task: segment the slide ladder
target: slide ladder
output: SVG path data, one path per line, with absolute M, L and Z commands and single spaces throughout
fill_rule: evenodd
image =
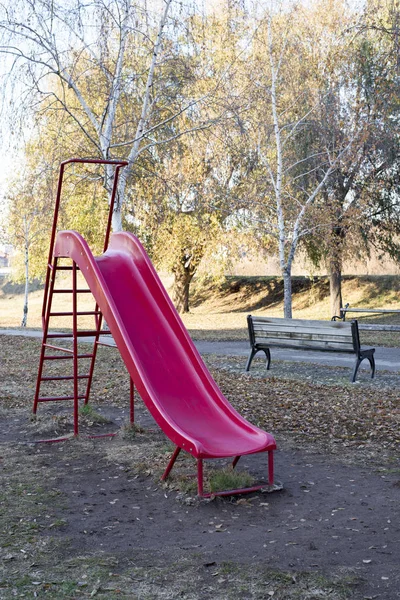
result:
M 66 165 L 76 163 L 111 165 L 115 166 L 114 182 L 110 200 L 109 215 L 105 233 L 104 252 L 109 244 L 111 228 L 111 220 L 114 207 L 120 169 L 127 165 L 125 161 L 72 158 L 61 163 L 51 236 L 42 309 L 42 326 L 43 334 L 36 387 L 32 412 L 36 414 L 40 403 L 67 401 L 73 402 L 74 436 L 79 434 L 79 402 L 83 400 L 84 405 L 88 404 L 90 393 L 98 346 L 102 345 L 106 346 L 111 345 L 99 340 L 101 336 L 111 335 L 109 331 L 102 329 L 103 316 L 95 300 L 93 310 L 79 310 L 79 296 L 92 293 L 88 287 L 79 287 L 78 282 L 79 267 L 73 260 L 71 265 L 59 265 L 60 259 L 53 255 L 60 207 L 64 171 Z M 46 391 L 50 382 L 61 382 L 72 381 L 72 389 L 69 394 L 55 395 Z M 55 327 L 59 317 L 71 317 L 72 333 L 59 333 L 50 331 L 50 321 Z M 57 363 L 59 361 L 66 361 L 70 365 L 72 360 L 72 369 L 65 370 L 66 374 L 61 375 L 47 372 L 46 365 Z M 58 295 L 70 296 L 71 301 L 69 311 L 54 309 L 54 297 Z M 71 271 L 71 288 L 57 288 L 57 275 L 61 275 Z M 79 317 L 90 317 L 94 318 L 93 329 L 79 330 Z M 90 351 L 83 351 L 79 346 L 79 341 L 82 337 L 94 342 Z M 132 379 L 130 391 L 130 421 L 134 420 L 133 396 L 134 392 Z M 59 346 L 59 340 L 72 341 L 72 347 Z M 89 344 L 85 343 L 86 350 Z

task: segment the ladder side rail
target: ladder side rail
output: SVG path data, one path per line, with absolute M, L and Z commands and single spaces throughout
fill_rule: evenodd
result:
M 53 222 L 52 226 L 49 250 L 44 291 L 42 311 L 42 329 L 45 330 L 45 319 L 49 297 L 49 286 L 50 274 L 52 270 L 53 253 L 57 228 L 59 210 L 64 170 L 64 163 L 61 163 L 60 168 L 56 199 L 53 217 Z
M 49 324 L 52 301 L 56 275 L 58 258 L 55 256 L 51 269 L 47 269 L 50 274 L 51 272 L 50 284 L 48 286 L 48 301 L 43 303 L 44 317 L 42 312 L 43 322 L 42 321 L 43 329 L 43 336 L 39 364 L 33 409 L 33 414 L 36 414 L 37 410 L 39 396 L 42 379 L 43 370 L 47 339 Z
M 77 272 L 80 268 L 74 261 L 71 267 L 59 267 L 63 270 L 72 270 L 72 290 L 61 290 L 65 293 L 72 293 L 73 347 L 72 356 L 46 356 L 46 348 L 52 346 L 46 343 L 49 335 L 49 322 L 51 316 L 62 316 L 63 310 L 53 315 L 51 309 L 54 293 L 58 291 L 54 289 L 58 257 L 53 257 L 64 176 L 65 166 L 72 163 L 107 165 L 115 165 L 114 178 L 111 196 L 109 204 L 109 214 L 105 234 L 104 253 L 108 246 L 111 231 L 112 219 L 118 187 L 118 180 L 121 168 L 128 166 L 128 161 L 107 159 L 89 159 L 71 158 L 61 163 L 60 167 L 50 240 L 42 308 L 42 325 L 43 335 L 33 409 L 35 415 L 40 401 L 40 390 L 42 381 L 61 380 L 65 377 L 43 377 L 44 360 L 55 360 L 69 358 L 73 358 L 73 374 L 64 379 L 73 379 L 74 421 L 74 434 L 78 435 L 78 419 L 79 399 L 83 398 L 86 405 L 88 401 L 93 375 L 103 317 L 96 302 L 95 311 L 88 311 L 94 313 L 95 327 L 95 341 L 92 354 L 79 355 L 78 340 L 78 315 L 77 296 L 79 292 L 91 290 L 80 290 L 77 286 Z M 87 358 L 91 358 L 89 373 L 84 376 L 79 376 L 78 366 L 79 358 Z M 79 396 L 79 379 L 87 379 L 86 391 L 84 396 Z
M 76 264 L 73 260 L 72 280 L 73 279 L 72 283 L 73 293 L 72 297 L 73 327 L 73 377 L 74 375 L 73 384 L 74 408 L 73 410 L 74 416 L 74 436 L 78 435 L 78 431 L 79 425 L 78 426 L 79 412 L 79 391 L 78 368 L 78 334 L 77 295 L 77 273 Z

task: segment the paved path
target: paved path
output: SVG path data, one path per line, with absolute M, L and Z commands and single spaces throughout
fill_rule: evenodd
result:
M 295 362 L 307 362 L 332 366 L 342 366 L 352 368 L 354 364 L 354 356 L 336 353 L 305 351 L 300 351 L 275 348 L 271 351 L 273 359 L 284 360 Z M 247 357 L 249 353 L 249 346 L 248 341 L 214 342 L 204 341 L 196 341 L 195 344 L 201 354 L 210 354 Z M 377 369 L 392 371 L 400 371 L 400 348 L 377 347 L 375 355 Z M 42 334 L 41 330 L 19 329 L 0 329 L 0 335 L 23 336 L 41 338 Z M 85 339 L 90 342 L 90 337 Z M 110 343 L 110 337 L 106 340 Z
M 299 351 L 286 349 L 274 348 L 271 351 L 272 355 L 272 359 L 285 360 L 295 362 L 307 362 L 335 366 L 354 367 L 355 357 L 351 355 L 327 352 Z M 201 354 L 210 354 L 239 356 L 248 357 L 250 349 L 248 342 L 215 342 L 197 341 L 196 346 Z M 376 347 L 375 357 L 377 369 L 395 371 L 400 371 L 400 348 Z M 263 352 L 259 354 L 263 357 Z

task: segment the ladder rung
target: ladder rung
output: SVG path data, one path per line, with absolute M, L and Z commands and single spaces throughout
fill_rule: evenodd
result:
M 60 351 L 68 353 L 73 354 L 74 351 L 70 349 L 60 347 L 49 344 L 45 343 L 47 344 L 43 344 L 45 347 Z
M 58 289 L 54 290 L 53 288 L 53 293 L 58 293 L 62 294 L 65 293 L 73 293 L 74 290 L 72 289 Z M 91 290 L 89 289 L 78 289 L 77 288 L 76 293 L 91 293 Z
M 62 356 L 58 355 L 48 355 L 43 357 L 43 360 L 57 360 L 72 359 L 75 358 L 71 355 Z M 87 358 L 93 358 L 94 354 L 81 354 L 77 356 L 78 359 Z
M 112 334 L 111 333 L 110 331 L 106 331 L 100 330 L 99 332 L 96 330 L 92 330 L 90 331 L 81 331 L 77 333 L 77 337 L 86 337 L 93 336 L 99 333 L 102 335 Z M 47 338 L 71 338 L 75 337 L 73 333 L 67 333 L 59 334 L 55 333 L 53 334 L 49 334 L 48 333 Z
M 41 377 L 40 381 L 67 380 L 74 380 L 74 376 L 48 376 L 44 377 Z M 91 376 L 87 375 L 79 375 L 78 374 L 77 379 L 87 379 Z
M 82 311 L 80 312 L 76 312 L 77 316 L 100 316 L 102 313 L 99 311 Z M 49 314 L 50 317 L 65 316 L 74 316 L 74 312 L 54 312 Z
M 57 264 L 56 270 L 60 270 L 69 271 L 73 270 L 73 267 L 71 266 L 58 266 Z M 76 265 L 76 270 L 80 270 L 81 269 L 77 266 Z
M 99 341 L 95 342 L 100 346 L 110 347 L 112 348 L 116 348 L 116 345 L 114 344 L 107 343 Z
M 59 397 L 44 397 L 38 398 L 38 402 L 43 402 L 58 401 L 69 400 L 73 400 L 76 398 L 73 396 L 63 396 Z M 77 399 L 85 399 L 85 396 L 83 395 L 79 396 L 78 395 Z

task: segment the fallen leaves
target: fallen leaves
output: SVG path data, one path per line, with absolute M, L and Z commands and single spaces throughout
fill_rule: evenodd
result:
M 400 446 L 400 395 L 398 390 L 386 388 L 378 393 L 375 388 L 340 385 L 326 385 L 290 379 L 264 378 L 224 370 L 219 357 L 217 369 L 213 368 L 213 375 L 227 398 L 242 415 L 251 422 L 268 431 L 290 435 L 292 439 L 302 443 L 318 443 L 331 450 L 338 444 L 349 449 L 358 448 L 374 449 L 383 448 L 397 454 Z M 242 359 L 227 357 L 226 362 L 235 366 L 241 365 Z

